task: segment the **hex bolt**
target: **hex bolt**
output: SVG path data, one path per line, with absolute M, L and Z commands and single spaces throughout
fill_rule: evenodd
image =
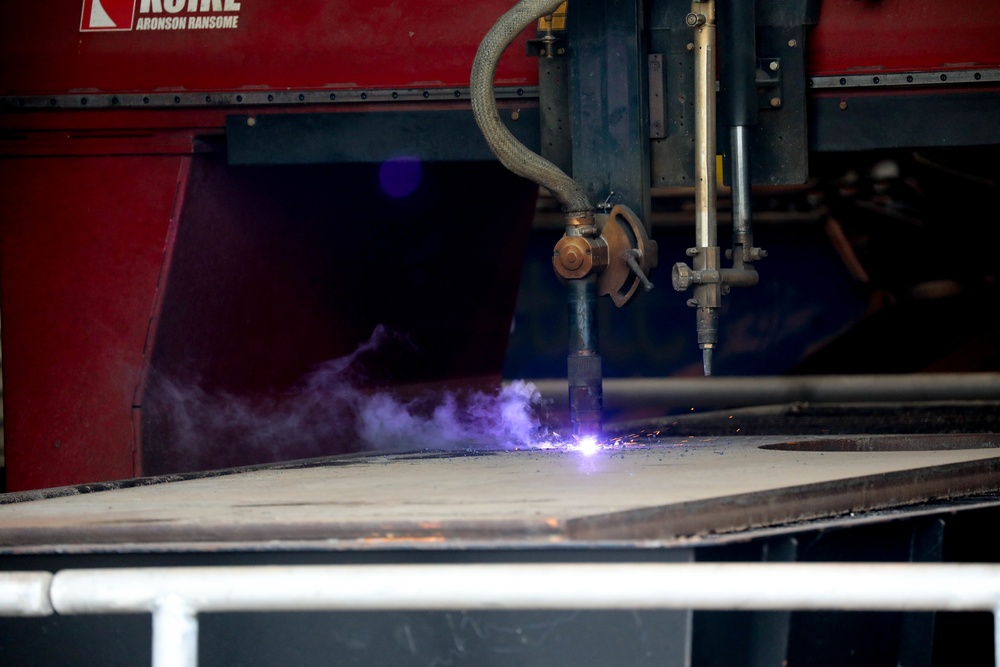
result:
M 780 106 L 781 104 L 781 99 L 777 97 L 774 97 L 770 99 L 770 105 L 772 108 L 776 108 Z
M 769 64 L 769 69 L 772 71 L 777 71 L 779 68 L 779 63 L 776 61 L 771 61 Z

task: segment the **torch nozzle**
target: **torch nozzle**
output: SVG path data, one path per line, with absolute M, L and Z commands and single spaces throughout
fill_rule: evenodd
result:
M 703 356 L 703 363 L 704 375 L 707 377 L 712 375 L 713 348 L 704 348 L 702 352 Z

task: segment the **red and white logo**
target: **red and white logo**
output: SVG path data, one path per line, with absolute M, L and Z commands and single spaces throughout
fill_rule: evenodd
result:
M 136 0 L 83 0 L 83 10 L 80 28 L 81 32 L 102 31 L 127 31 L 132 30 Z

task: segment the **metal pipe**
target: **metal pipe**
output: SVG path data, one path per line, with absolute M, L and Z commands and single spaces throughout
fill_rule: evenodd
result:
M 568 281 L 569 350 L 567 358 L 570 416 L 573 436 L 600 436 L 603 405 L 602 360 L 598 352 L 597 303 L 596 277 Z
M 49 615 L 53 612 L 49 597 L 49 591 L 53 575 L 48 572 L 8 572 L 0 574 L 0 617 L 9 616 L 44 616 Z
M 195 610 L 182 598 L 174 594 L 169 594 L 154 600 L 152 604 L 153 626 L 152 667 L 196 667 L 198 660 L 198 621 Z
M 984 564 L 840 563 L 690 563 L 564 564 L 485 564 L 214 567 L 63 570 L 56 574 L 52 585 L 52 602 L 59 614 L 122 613 L 148 613 L 173 596 L 190 612 L 365 610 L 699 609 L 770 610 L 994 611 L 1000 600 L 1000 565 Z
M 995 617 L 995 637 L 1000 635 L 1000 566 L 991 564 L 815 563 L 629 563 L 625 564 L 491 564 L 213 567 L 63 570 L 52 578 L 50 594 L 53 606 L 60 614 L 154 613 L 154 667 L 194 667 L 197 663 L 197 612 L 296 611 L 614 609 L 962 611 L 991 611 Z M 994 641 L 1000 659 L 1000 638 Z
M 1000 373 L 977 373 L 973 374 L 926 374 L 814 376 L 711 378 L 604 378 L 604 407 L 611 412 L 633 410 L 665 410 L 678 407 L 732 407 L 781 404 L 799 402 L 828 403 L 917 402 L 960 400 L 1000 400 Z M 557 379 L 533 380 L 543 399 L 553 399 L 565 393 L 565 381 Z

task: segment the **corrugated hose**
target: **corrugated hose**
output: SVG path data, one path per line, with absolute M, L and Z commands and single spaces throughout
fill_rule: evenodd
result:
M 552 163 L 521 144 L 501 122 L 495 99 L 494 80 L 500 57 L 517 35 L 540 18 L 553 13 L 563 0 L 522 0 L 499 19 L 486 35 L 480 45 L 473 64 L 470 84 L 472 106 L 476 120 L 490 148 L 504 166 L 513 172 L 548 189 L 560 202 L 568 216 L 582 215 L 591 211 L 593 207 L 584 191 L 573 179 Z

